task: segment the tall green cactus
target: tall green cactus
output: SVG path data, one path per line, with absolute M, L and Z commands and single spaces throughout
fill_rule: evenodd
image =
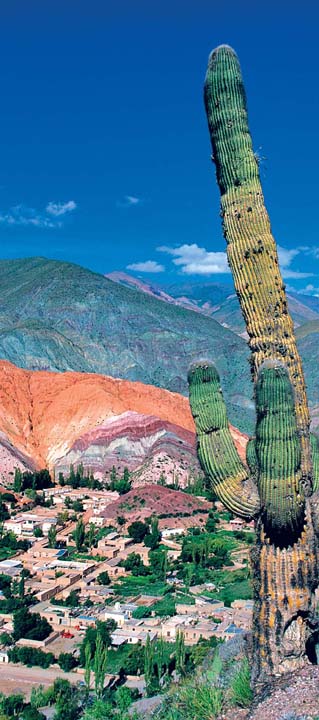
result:
M 280 360 L 287 366 L 294 390 L 297 422 L 302 444 L 302 484 L 307 494 L 309 490 L 311 474 L 311 457 L 309 441 L 309 431 L 310 421 L 302 366 L 295 341 L 292 320 L 289 314 L 285 290 L 279 268 L 277 251 L 264 201 L 259 175 L 258 163 L 254 154 L 248 124 L 246 98 L 239 61 L 234 51 L 228 46 L 220 46 L 210 55 L 205 83 L 204 97 L 217 177 L 221 195 L 221 208 L 228 259 L 247 328 L 252 356 L 252 367 L 254 380 L 259 366 L 267 357 Z
M 318 546 L 319 504 L 318 493 L 312 493 L 318 485 L 319 457 L 318 442 L 309 433 L 309 416 L 302 368 L 293 333 L 293 325 L 288 310 L 284 287 L 279 269 L 277 253 L 262 195 L 258 167 L 253 151 L 248 127 L 245 92 L 238 60 L 233 50 L 227 46 L 221 46 L 210 55 L 205 85 L 205 101 L 221 200 L 224 231 L 229 262 L 249 335 L 257 412 L 256 437 L 247 444 L 247 467 L 241 462 L 229 432 L 226 411 L 217 371 L 209 362 L 203 362 L 192 366 L 189 372 L 190 403 L 197 431 L 199 459 L 217 495 L 227 508 L 242 517 L 255 517 L 257 544 L 252 554 L 254 595 L 253 637 L 254 641 L 253 679 L 257 682 L 301 666 L 307 661 L 306 645 L 315 623 L 315 604 L 314 591 L 318 584 Z

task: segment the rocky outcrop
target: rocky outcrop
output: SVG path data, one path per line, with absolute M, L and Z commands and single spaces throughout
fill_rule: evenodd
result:
M 114 466 L 120 471 L 127 465 L 134 474 L 134 485 L 147 482 L 155 482 L 163 474 L 168 482 L 176 481 L 184 486 L 190 476 L 198 474 L 199 470 L 195 452 L 194 433 L 179 426 L 168 422 L 161 418 L 132 411 L 128 411 L 118 416 L 114 416 L 80 436 L 72 445 L 69 452 L 55 463 L 56 471 L 67 471 L 71 463 L 77 466 L 81 461 L 85 467 L 90 467 L 96 476 L 103 474 Z
M 114 465 L 119 469 L 128 466 L 134 473 L 136 484 L 156 481 L 163 472 L 169 483 L 175 478 L 182 483 L 186 483 L 190 472 L 195 474 L 200 470 L 196 459 L 194 427 L 187 399 L 181 395 L 148 385 L 107 377 L 103 375 L 70 372 L 62 373 L 27 371 L 5 361 L 0 361 L 0 477 L 9 478 L 15 467 L 30 469 L 48 466 L 50 469 L 67 470 L 72 462 L 76 465 L 81 462 L 99 475 L 103 474 Z M 247 440 L 246 436 L 233 429 L 234 436 L 239 451 L 243 453 Z
M 206 516 L 212 504 L 189 494 L 158 485 L 149 485 L 146 487 L 133 489 L 107 506 L 102 515 L 109 520 L 115 520 L 120 516 L 124 517 L 128 524 L 137 520 L 143 521 L 154 513 L 160 520 L 160 527 L 166 526 L 167 522 L 161 522 L 176 516 L 178 519 L 179 526 L 183 526 L 183 517 L 190 518 L 195 514 L 200 516 L 205 519 L 200 520 L 197 516 L 197 524 L 200 522 L 205 522 Z

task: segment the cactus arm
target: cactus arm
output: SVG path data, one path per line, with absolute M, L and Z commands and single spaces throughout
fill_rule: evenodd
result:
M 300 490 L 301 476 L 301 444 L 298 435 L 293 393 L 287 369 L 276 361 L 266 361 L 259 369 L 256 391 L 256 409 L 257 413 L 256 436 L 256 453 L 259 470 L 258 477 L 258 485 L 261 502 L 263 526 L 272 541 L 282 546 L 286 546 L 288 537 L 290 545 L 301 533 L 304 523 L 305 500 Z
M 191 367 L 188 375 L 190 403 L 196 427 L 198 447 L 198 456 L 206 475 L 211 481 L 214 492 L 227 509 L 239 516 L 245 518 L 251 518 L 259 512 L 260 506 L 257 489 L 247 470 L 240 459 L 231 436 L 229 429 L 226 408 L 221 389 L 219 376 L 214 366 L 209 363 L 200 363 Z
M 317 437 L 312 433 L 310 435 L 310 441 L 312 458 L 313 470 L 313 491 L 315 492 L 319 490 L 319 442 Z
M 256 443 L 255 438 L 250 438 L 247 444 L 246 449 L 246 462 L 251 473 L 255 477 L 257 477 L 258 469 L 258 461 L 256 453 Z
M 245 92 L 239 62 L 235 53 L 229 46 L 220 46 L 210 55 L 204 90 L 206 110 L 218 182 L 221 194 L 221 209 L 224 233 L 227 244 L 227 254 L 235 285 L 246 324 L 252 356 L 252 369 L 255 380 L 258 368 L 266 358 L 277 358 L 287 366 L 294 389 L 297 422 L 302 444 L 302 469 L 303 481 L 307 494 L 311 489 L 311 457 L 309 439 L 310 421 L 303 372 L 294 337 L 292 320 L 288 312 L 286 295 L 279 268 L 277 251 L 264 201 L 259 175 L 258 164 L 254 155 L 248 125 Z

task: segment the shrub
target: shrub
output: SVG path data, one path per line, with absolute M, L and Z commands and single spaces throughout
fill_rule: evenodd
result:
M 194 720 L 194 718 L 200 718 L 200 720 L 212 720 L 221 714 L 223 703 L 223 694 L 221 689 L 209 684 L 204 677 L 197 680 L 196 685 L 193 679 L 182 684 L 176 695 L 176 706 L 180 710 L 180 714 L 175 715 L 176 720 Z
M 62 670 L 66 672 L 70 672 L 72 670 L 77 666 L 78 662 L 76 658 L 70 653 L 60 653 L 59 657 L 58 658 L 58 662 Z
M 21 720 L 46 720 L 46 716 L 36 708 L 31 705 L 26 705 L 23 710 L 22 715 L 20 715 Z
M 38 666 L 43 668 L 47 668 L 56 661 L 53 653 L 49 652 L 44 652 L 40 649 L 24 646 L 22 647 L 15 647 L 8 651 L 8 655 L 10 662 L 17 663 L 21 663 L 28 666 Z
M 236 674 L 231 684 L 231 697 L 233 704 L 243 708 L 247 707 L 252 703 L 253 695 L 250 684 L 250 670 L 247 658 L 245 658 L 242 662 L 239 670 Z

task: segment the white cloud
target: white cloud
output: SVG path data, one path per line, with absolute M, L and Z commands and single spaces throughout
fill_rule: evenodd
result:
M 148 260 L 148 261 L 138 263 L 134 263 L 127 266 L 127 269 L 140 272 L 151 273 L 159 273 L 165 271 L 165 267 L 155 261 Z
M 281 267 L 282 277 L 285 279 L 302 279 L 312 277 L 314 276 L 314 273 L 306 272 L 295 271 L 290 269 L 282 268 Z
M 142 203 L 142 199 L 135 196 L 130 195 L 126 195 L 123 199 L 118 201 L 117 204 L 118 207 L 127 208 L 134 206 L 138 206 L 137 205 Z
M 57 203 L 49 202 L 44 210 L 38 210 L 34 208 L 27 207 L 21 204 L 11 208 L 6 212 L 0 212 L 0 223 L 9 226 L 31 226 L 41 228 L 57 228 L 62 227 L 63 223 L 58 218 L 66 213 L 76 209 L 76 204 L 73 200 L 66 203 Z
M 300 272 L 300 271 L 291 269 L 290 266 L 295 257 L 299 255 L 307 249 L 299 247 L 292 249 L 286 249 L 279 245 L 277 247 L 278 250 L 279 262 L 283 278 L 286 279 L 300 279 L 310 277 L 312 277 L 314 274 L 310 272 Z
M 180 268 L 183 273 L 188 275 L 197 274 L 202 275 L 221 274 L 230 273 L 226 253 L 224 252 L 210 252 L 194 243 L 190 245 L 185 244 L 177 248 L 173 248 L 168 246 L 162 246 L 157 248 L 158 252 L 163 252 L 173 256 L 173 263 Z
M 0 213 L 0 223 L 2 223 L 11 226 L 28 226 L 52 228 L 57 226 L 57 223 L 38 212 L 34 209 L 25 207 L 21 205 L 13 207 L 6 213 Z
M 307 256 L 314 257 L 312 258 L 319 259 L 319 247 L 315 246 L 302 246 L 299 248 L 301 252 L 302 252 Z
M 127 201 L 129 205 L 135 205 L 139 203 L 140 203 L 140 199 L 136 197 L 128 195 L 124 197 Z
M 280 265 L 283 267 L 289 267 L 293 259 L 300 253 L 300 249 L 299 248 L 291 249 L 287 249 L 279 245 L 277 247 Z
M 188 275 L 209 275 L 230 273 L 226 252 L 213 252 L 194 244 L 185 244 L 176 248 L 168 246 L 161 246 L 157 248 L 157 251 L 166 253 L 172 256 L 174 265 L 180 268 L 181 272 Z M 302 272 L 290 267 L 296 257 L 305 254 L 310 255 L 310 250 L 313 257 L 319 257 L 319 248 L 303 248 L 299 247 L 291 249 L 278 246 L 279 263 L 283 277 L 286 279 L 290 278 L 297 279 L 312 277 L 315 274 L 311 272 Z
M 296 288 L 292 286 L 287 285 L 286 288 L 287 292 L 293 292 L 297 294 L 314 296 L 315 297 L 319 297 L 319 288 L 311 284 L 309 284 L 305 286 L 307 287 L 301 288 Z
M 55 217 L 63 215 L 76 209 L 77 205 L 73 199 L 64 203 L 62 202 L 56 202 L 50 201 L 46 207 L 46 212 L 51 215 L 55 216 Z

